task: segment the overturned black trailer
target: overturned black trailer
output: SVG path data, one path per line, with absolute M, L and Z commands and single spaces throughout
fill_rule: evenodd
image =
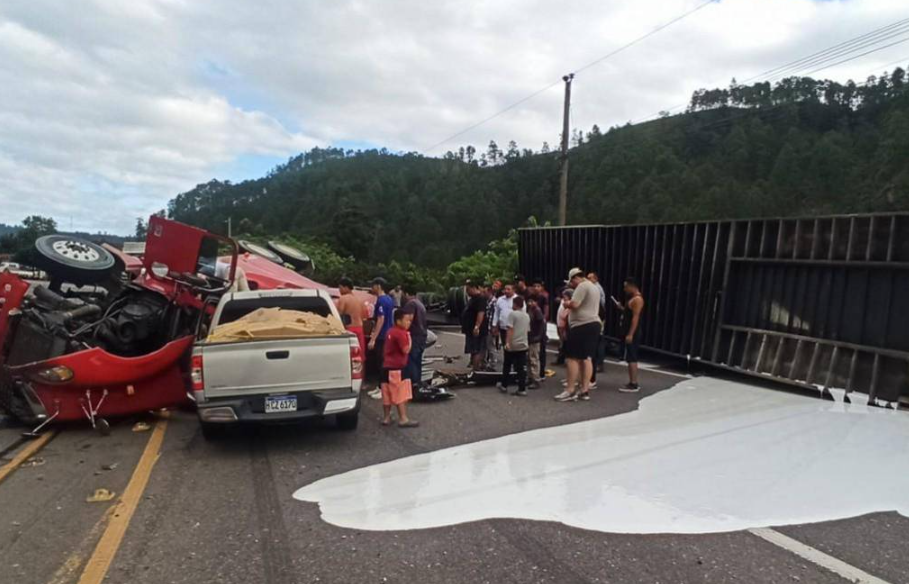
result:
M 647 304 L 642 323 L 645 347 L 653 351 L 815 389 L 866 393 L 873 403 L 909 401 L 909 214 L 868 214 L 858 215 L 641 225 L 524 228 L 519 233 L 520 270 L 525 276 L 543 278 L 551 292 L 562 288 L 568 269 L 577 266 L 597 272 L 607 293 L 620 298 L 623 278 L 633 275 L 641 284 Z M 606 335 L 620 338 L 618 311 L 606 321 Z

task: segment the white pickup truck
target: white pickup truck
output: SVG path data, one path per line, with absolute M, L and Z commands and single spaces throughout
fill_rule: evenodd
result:
M 241 423 L 287 423 L 310 417 L 334 417 L 339 429 L 350 430 L 357 428 L 363 370 L 363 360 L 355 335 L 313 336 L 274 340 L 256 340 L 225 342 L 206 342 L 203 329 L 193 351 L 191 376 L 192 390 L 204 436 L 208 439 L 218 437 L 229 425 Z M 210 330 L 238 319 L 260 308 L 278 308 L 338 317 L 338 312 L 330 296 L 323 290 L 268 290 L 225 294 L 217 305 L 210 324 Z

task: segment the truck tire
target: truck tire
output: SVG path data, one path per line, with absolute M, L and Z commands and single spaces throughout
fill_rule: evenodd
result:
M 336 417 L 336 424 L 338 429 L 344 431 L 352 431 L 357 428 L 359 419 L 359 411 L 356 410 L 352 412 L 343 414 L 338 414 Z
M 259 256 L 279 265 L 283 266 L 284 262 L 280 256 L 268 248 L 246 240 L 238 240 L 237 243 L 241 250 L 248 253 Z
M 206 441 L 217 441 L 223 439 L 227 434 L 229 429 L 226 425 L 201 422 L 200 421 L 202 434 Z
M 269 249 L 281 257 L 283 261 L 292 265 L 296 271 L 301 271 L 314 270 L 314 264 L 310 256 L 298 248 L 275 241 L 269 241 L 267 244 Z
M 38 253 L 37 264 L 52 278 L 81 285 L 97 283 L 108 277 L 115 267 L 116 263 L 113 255 L 101 246 L 80 238 L 66 235 L 47 235 L 39 238 L 34 244 Z

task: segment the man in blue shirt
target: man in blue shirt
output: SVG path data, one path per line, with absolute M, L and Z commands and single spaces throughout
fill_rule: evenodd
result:
M 384 352 L 384 345 L 388 332 L 394 325 L 393 315 L 395 308 L 394 300 L 384 292 L 388 286 L 387 282 L 384 278 L 378 277 L 371 282 L 371 293 L 377 297 L 374 313 L 375 323 L 371 333 L 368 348 L 373 355 L 373 360 L 377 365 L 376 370 L 381 372 L 382 368 Z M 367 394 L 374 399 L 382 399 L 381 389 L 377 387 Z

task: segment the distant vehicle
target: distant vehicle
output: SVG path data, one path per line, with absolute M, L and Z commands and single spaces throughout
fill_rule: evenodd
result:
M 206 342 L 207 331 L 236 320 L 260 308 L 279 308 L 341 318 L 329 294 L 326 290 L 272 290 L 229 293 L 220 298 L 209 327 L 199 326 L 198 340 L 193 350 L 191 375 L 192 389 L 204 437 L 210 439 L 218 437 L 229 425 L 243 423 L 285 423 L 313 417 L 334 417 L 339 429 L 352 430 L 357 428 L 364 363 L 356 337 L 347 333 L 338 335 L 222 342 Z
M 33 279 L 40 279 L 44 277 L 44 275 L 42 271 L 36 268 L 26 266 L 13 262 L 2 262 L 0 265 L 0 273 L 7 271 L 22 278 Z

